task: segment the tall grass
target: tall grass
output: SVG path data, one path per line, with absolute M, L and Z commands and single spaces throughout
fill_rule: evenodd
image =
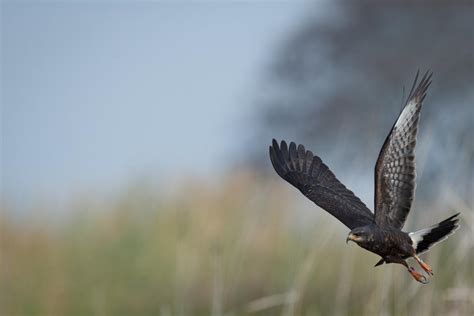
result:
M 144 187 L 134 188 L 105 203 L 80 202 L 70 205 L 76 210 L 64 220 L 54 224 L 38 215 L 29 220 L 16 220 L 9 210 L 3 210 L 1 220 L 1 300 L 0 311 L 2 315 L 332 315 L 472 315 L 474 311 L 474 291 L 473 214 L 463 202 L 453 197 L 458 209 L 463 212 L 462 227 L 455 235 L 423 257 L 434 269 L 435 275 L 427 286 L 416 283 L 402 266 L 390 265 L 372 268 L 379 258 L 352 244 L 345 246 L 347 230 L 334 219 L 304 200 L 281 181 L 272 182 L 248 173 L 237 173 L 217 187 L 197 182 L 180 186 L 174 194 L 164 195 Z M 433 222 L 451 214 L 433 215 Z M 433 214 L 437 213 L 435 205 L 425 205 Z M 304 211 L 313 207 L 311 214 Z

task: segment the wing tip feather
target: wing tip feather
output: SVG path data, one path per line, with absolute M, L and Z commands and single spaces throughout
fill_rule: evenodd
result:
M 273 138 L 272 143 L 272 144 L 269 148 L 270 159 L 274 168 L 278 175 L 282 176 L 283 178 L 287 171 L 287 167 L 285 162 L 282 156 L 282 153 L 277 141 Z
M 408 96 L 406 104 L 410 103 L 412 101 L 410 100 L 414 100 L 418 103 L 422 103 L 425 98 L 427 94 L 427 91 L 432 82 L 431 78 L 432 80 L 433 73 L 432 71 L 428 69 L 424 74 L 419 82 L 418 83 L 419 73 L 419 69 L 417 72 L 410 92 Z

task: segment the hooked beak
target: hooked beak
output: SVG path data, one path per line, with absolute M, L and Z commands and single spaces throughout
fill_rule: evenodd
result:
M 354 237 L 355 236 L 351 233 L 349 233 L 348 237 L 346 239 L 346 243 L 347 245 L 349 241 L 353 241 Z

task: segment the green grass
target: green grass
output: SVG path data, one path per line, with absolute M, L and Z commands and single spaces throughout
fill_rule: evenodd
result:
M 27 221 L 15 219 L 7 209 L 1 214 L 1 315 L 333 315 L 472 315 L 474 311 L 474 266 L 472 212 L 458 200 L 458 209 L 463 212 L 462 227 L 456 234 L 423 258 L 434 268 L 435 274 L 428 285 L 417 284 L 400 265 L 388 265 L 372 268 L 379 258 L 352 244 L 345 245 L 346 228 L 316 208 L 300 223 L 305 213 L 302 209 L 312 207 L 280 181 L 272 182 L 242 173 L 216 187 L 197 182 L 179 187 L 181 193 L 167 194 L 156 192 L 148 187 L 136 187 L 109 201 L 98 203 L 85 200 L 71 204 L 73 211 L 62 220 L 49 224 L 50 217 L 37 214 Z M 426 204 L 438 220 L 451 215 Z

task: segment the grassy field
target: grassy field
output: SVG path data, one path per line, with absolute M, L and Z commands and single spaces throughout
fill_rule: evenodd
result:
M 7 210 L 3 210 L 1 220 L 1 315 L 421 315 L 474 315 L 474 289 L 473 214 L 463 202 L 455 199 L 458 210 L 462 212 L 461 229 L 452 237 L 424 257 L 436 273 L 427 286 L 416 283 L 401 265 L 388 265 L 372 268 L 379 258 L 352 244 L 345 245 L 347 230 L 335 220 L 318 209 L 307 212 L 313 206 L 303 200 L 281 181 L 270 181 L 258 178 L 250 173 L 243 173 L 217 186 L 205 185 L 198 181 L 181 186 L 175 193 L 159 193 L 145 185 L 131 188 L 115 198 L 99 202 L 93 199 L 79 199 L 69 204 L 73 211 L 59 220 L 52 221 L 44 205 L 28 220 L 18 219 Z M 435 205 L 425 205 L 424 211 L 433 213 L 418 228 L 440 221 L 451 214 L 449 210 L 438 210 Z

